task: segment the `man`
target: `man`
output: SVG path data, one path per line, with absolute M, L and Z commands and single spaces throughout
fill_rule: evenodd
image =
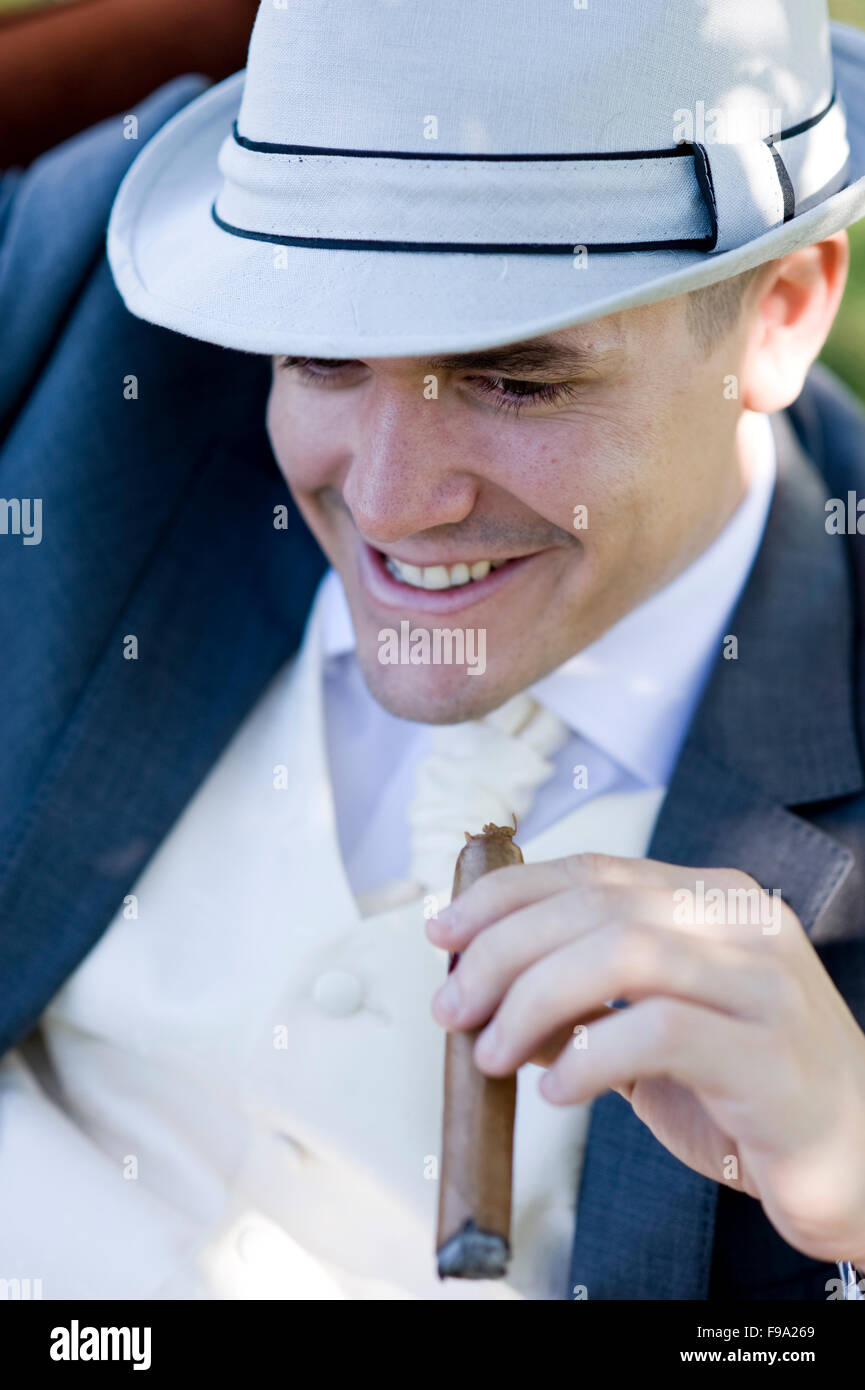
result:
M 859 692 L 861 416 L 835 385 L 809 371 L 837 314 L 847 271 L 846 225 L 865 209 L 857 36 L 828 30 L 824 7 L 790 0 L 765 27 L 746 5 L 714 0 L 695 34 L 691 6 L 539 13 L 523 2 L 436 11 L 368 2 L 321 16 L 313 4 L 260 7 L 246 72 L 190 101 L 195 82 L 163 89 L 137 115 L 147 143 L 113 202 L 107 248 L 125 311 L 96 250 L 124 155 L 117 127 L 87 133 L 11 188 L 4 216 L 2 306 L 13 353 L 4 374 L 4 486 L 21 522 L 1 561 L 28 592 L 26 614 L 5 613 L 9 724 L 3 747 L 4 1140 L 0 1152 L 5 1277 L 44 1277 L 47 1297 L 839 1298 L 865 1260 L 865 1060 L 862 917 L 863 801 Z M 443 1029 L 486 1025 L 475 1060 L 491 1076 L 519 1070 L 512 1268 L 501 1283 L 436 1282 L 432 1260 Z M 444 908 L 461 833 L 515 812 L 527 863 L 491 875 Z M 446 950 L 462 954 L 444 987 Z

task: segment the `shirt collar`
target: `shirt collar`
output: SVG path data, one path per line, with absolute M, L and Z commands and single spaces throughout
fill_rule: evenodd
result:
M 724 529 L 693 563 L 663 589 L 629 613 L 591 645 L 530 687 L 530 692 L 577 733 L 599 747 L 647 785 L 666 785 L 712 664 L 720 652 L 729 619 L 743 589 L 761 541 L 775 483 L 777 454 L 768 415 L 752 415 L 755 445 L 748 491 Z M 324 657 L 336 657 L 355 650 L 355 633 L 339 572 L 329 569 L 317 597 L 321 606 Z

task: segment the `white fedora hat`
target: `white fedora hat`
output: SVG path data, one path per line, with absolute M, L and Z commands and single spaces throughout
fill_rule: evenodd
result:
M 206 342 L 246 351 L 346 358 L 471 351 L 535 336 L 712 283 L 829 236 L 865 214 L 865 35 L 829 22 L 825 0 L 348 0 L 262 0 L 250 41 L 247 67 L 199 96 L 167 123 L 136 157 L 118 191 L 108 228 L 108 254 L 115 282 L 131 313 Z

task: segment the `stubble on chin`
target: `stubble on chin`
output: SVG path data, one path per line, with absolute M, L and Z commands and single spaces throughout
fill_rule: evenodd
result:
M 375 649 L 371 652 L 359 643 L 358 659 L 363 677 L 372 697 L 393 716 L 413 722 L 446 725 L 482 718 L 507 700 L 517 690 L 506 688 L 488 671 L 477 677 L 470 677 L 464 669 L 447 669 L 422 666 L 383 666 L 378 662 Z

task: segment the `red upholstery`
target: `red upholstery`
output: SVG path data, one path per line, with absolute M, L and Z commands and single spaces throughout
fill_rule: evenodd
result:
M 258 6 L 257 0 L 75 0 L 67 5 L 3 16 L 0 26 L 0 167 L 26 164 L 44 150 L 105 117 L 127 111 L 159 85 L 184 72 L 198 72 L 217 81 L 244 66 L 250 33 Z

